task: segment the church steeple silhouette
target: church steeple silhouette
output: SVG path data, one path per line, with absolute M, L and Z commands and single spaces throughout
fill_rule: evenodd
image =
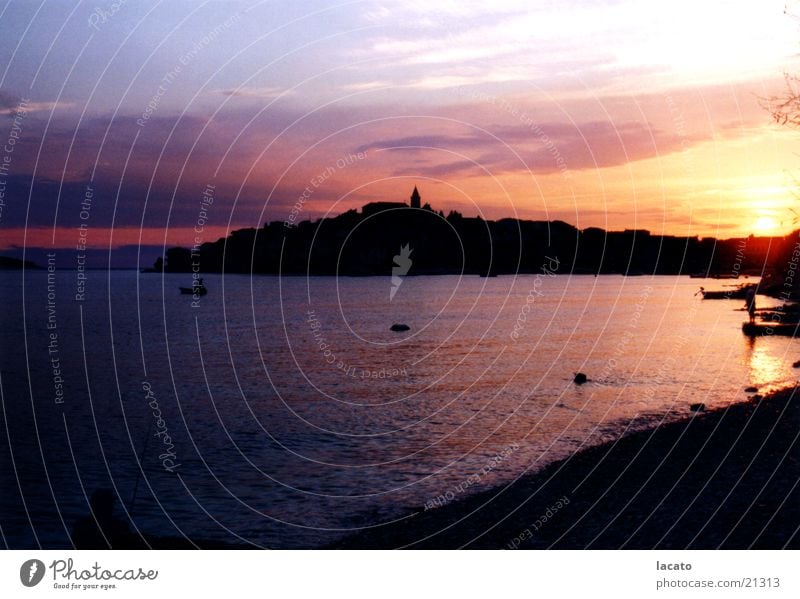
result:
M 421 197 L 418 191 L 416 186 L 415 186 L 412 193 L 410 197 L 411 202 L 410 206 L 413 208 L 421 208 Z

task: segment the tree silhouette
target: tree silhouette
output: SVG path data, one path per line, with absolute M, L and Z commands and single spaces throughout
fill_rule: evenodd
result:
M 800 77 L 786 73 L 784 75 L 785 87 L 784 92 L 779 95 L 770 96 L 765 99 L 764 105 L 776 123 L 783 126 L 800 127 Z

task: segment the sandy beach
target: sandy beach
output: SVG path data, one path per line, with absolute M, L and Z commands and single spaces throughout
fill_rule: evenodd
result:
M 509 486 L 492 489 L 440 508 L 419 511 L 399 524 L 380 526 L 349 537 L 333 545 L 337 548 L 352 548 L 599 549 L 758 549 L 800 548 L 800 446 L 800 410 L 795 386 L 717 411 L 699 412 L 691 418 L 626 436 L 615 442 L 588 448 L 535 474 L 525 475 Z

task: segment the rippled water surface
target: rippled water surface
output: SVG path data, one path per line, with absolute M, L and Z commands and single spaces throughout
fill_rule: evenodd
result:
M 84 302 L 74 302 L 75 272 L 57 272 L 48 313 L 47 273 L 2 273 L 3 309 L 2 375 L 4 428 L 12 438 L 11 452 L 2 444 L 2 502 L 9 544 L 67 546 L 66 530 L 87 511 L 85 495 L 100 487 L 114 487 L 137 527 L 148 533 L 219 539 L 279 547 L 316 546 L 352 529 L 400 517 L 431 502 L 440 503 L 505 482 L 583 447 L 617 437 L 628 430 L 687 415 L 691 403 L 721 406 L 745 399 L 748 385 L 764 390 L 796 380 L 791 364 L 800 357 L 797 341 L 772 336 L 749 341 L 741 332 L 741 301 L 702 301 L 695 293 L 699 283 L 686 277 L 598 276 L 405 277 L 391 302 L 389 277 L 337 278 L 206 276 L 209 294 L 192 307 L 192 297 L 179 295 L 177 286 L 190 284 L 183 275 L 90 272 Z M 54 365 L 64 380 L 64 403 L 55 402 Z M 571 383 L 578 370 L 591 379 L 584 387 Z M 167 453 L 175 454 L 172 474 L 163 467 Z M 408 324 L 409 332 L 390 332 L 393 323 Z

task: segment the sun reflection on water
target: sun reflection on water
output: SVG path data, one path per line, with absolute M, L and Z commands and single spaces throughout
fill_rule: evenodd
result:
M 761 388 L 781 379 L 784 367 L 782 358 L 776 354 L 763 344 L 755 343 L 748 343 L 748 347 L 745 352 L 745 359 L 749 366 L 749 384 Z

